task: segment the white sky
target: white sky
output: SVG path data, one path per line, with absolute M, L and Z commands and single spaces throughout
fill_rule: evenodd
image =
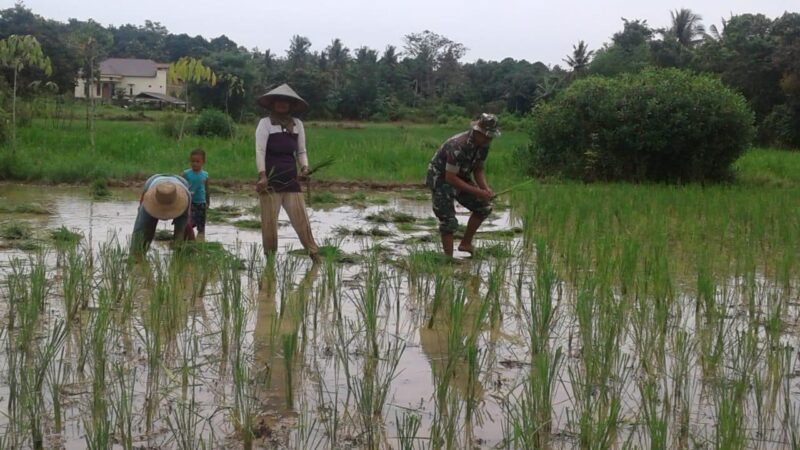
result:
M 500 60 L 506 57 L 563 65 L 562 60 L 579 40 L 585 40 L 591 49 L 597 49 L 622 27 L 621 16 L 630 19 L 646 19 L 653 28 L 667 26 L 670 20 L 670 11 L 685 7 L 702 16 L 704 25 L 719 24 L 721 18 L 740 13 L 762 13 L 771 18 L 800 10 L 800 0 L 699 0 L 675 2 L 656 2 L 644 0 L 614 0 L 606 1 L 568 0 L 532 1 L 514 0 L 413 0 L 389 2 L 377 0 L 200 0 L 192 1 L 138 0 L 127 2 L 107 0 L 26 0 L 25 5 L 41 16 L 62 21 L 72 18 L 84 20 L 91 18 L 104 25 L 143 24 L 147 19 L 159 22 L 174 34 L 202 35 L 207 39 L 223 35 L 248 48 L 268 49 L 283 56 L 292 36 L 298 34 L 310 38 L 313 51 L 321 51 L 337 36 L 351 50 L 363 45 L 382 51 L 388 43 L 402 49 L 403 35 L 428 29 L 463 44 L 469 49 L 463 61 L 473 61 L 479 59 Z M 1 8 L 12 7 L 11 0 L 0 0 Z

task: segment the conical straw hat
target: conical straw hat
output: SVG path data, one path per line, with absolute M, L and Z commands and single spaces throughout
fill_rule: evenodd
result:
M 307 102 L 303 99 L 287 84 L 282 84 L 259 97 L 257 103 L 268 110 L 272 108 L 272 103 L 278 98 L 284 98 L 292 102 L 291 111 L 301 113 L 307 110 L 309 106 Z
M 150 186 L 143 196 L 142 204 L 146 212 L 153 217 L 160 220 L 166 220 L 173 219 L 181 215 L 188 209 L 189 197 L 188 191 L 175 181 L 165 180 Z

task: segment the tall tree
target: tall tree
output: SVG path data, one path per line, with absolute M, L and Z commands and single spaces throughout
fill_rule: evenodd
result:
M 458 61 L 466 52 L 466 47 L 443 36 L 425 29 L 423 32 L 409 34 L 404 37 L 404 50 L 410 61 L 410 68 L 415 84 L 415 93 L 429 98 L 434 96 L 435 92 L 434 79 L 435 71 L 444 63 L 449 70 L 452 66 L 452 61 Z
M 704 40 L 705 32 L 705 28 L 702 22 L 701 16 L 694 13 L 689 9 L 684 8 L 679 10 L 671 11 L 671 27 L 663 33 L 667 36 L 673 38 L 684 47 L 689 48 L 693 47 Z
M 589 50 L 587 44 L 582 40 L 580 40 L 577 45 L 573 45 L 573 50 L 572 54 L 567 56 L 567 58 L 563 60 L 573 71 L 574 75 L 580 75 L 585 71 L 589 64 L 594 53 L 594 50 Z
M 596 52 L 590 66 L 590 70 L 594 73 L 611 76 L 627 72 L 637 72 L 651 63 L 651 55 L 649 45 L 652 40 L 654 33 L 645 20 L 629 20 L 623 17 L 623 30 L 614 34 L 610 45 L 606 45 Z
M 310 40 L 306 37 L 298 35 L 294 35 L 291 40 L 289 49 L 287 51 L 287 58 L 292 70 L 304 69 L 310 61 L 310 50 L 311 44 Z
M 95 137 L 96 102 L 96 96 L 92 93 L 93 87 L 99 80 L 101 74 L 99 68 L 100 59 L 106 56 L 113 43 L 113 37 L 111 33 L 97 23 L 91 20 L 84 22 L 71 19 L 69 24 L 72 29 L 70 37 L 71 45 L 75 48 L 81 63 L 80 76 L 84 81 L 84 90 L 87 100 L 87 122 L 89 133 L 91 150 L 94 151 L 96 146 Z
M 11 35 L 31 35 L 35 36 L 43 51 L 50 59 L 53 72 L 50 79 L 58 85 L 60 90 L 71 93 L 74 87 L 74 80 L 79 68 L 79 58 L 68 44 L 68 29 L 64 23 L 47 19 L 35 14 L 21 3 L 17 3 L 13 8 L 0 10 L 0 39 L 6 38 Z M 35 80 L 38 74 L 25 72 L 20 74 L 20 79 L 18 83 L 19 93 L 24 95 L 28 85 Z M 10 72 L 6 74 L 9 85 L 13 82 Z
M 332 42 L 325 50 L 323 54 L 324 54 L 328 62 L 328 71 L 330 72 L 334 89 L 337 90 L 341 88 L 341 79 L 342 75 L 346 69 L 350 59 L 349 49 L 343 45 L 340 39 L 336 38 Z
M 189 88 L 191 84 L 204 84 L 215 85 L 217 80 L 213 71 L 208 67 L 203 64 L 201 60 L 193 58 L 183 57 L 174 63 L 170 64 L 168 72 L 169 81 L 173 83 L 179 83 L 183 85 L 185 105 L 185 113 L 181 125 L 178 140 L 182 138 L 189 109 Z
M 7 38 L 0 41 L 0 66 L 11 69 L 13 73 L 12 98 L 12 153 L 16 153 L 16 100 L 18 75 L 22 70 L 29 69 L 37 69 L 41 70 L 48 76 L 53 72 L 49 58 L 43 54 L 41 47 L 35 37 L 28 35 L 12 35 Z

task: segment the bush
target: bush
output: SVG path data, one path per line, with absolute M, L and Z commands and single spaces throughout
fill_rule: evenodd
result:
M 525 130 L 528 126 L 530 119 L 528 116 L 516 113 L 503 112 L 498 115 L 498 124 L 501 131 L 520 131 Z
M 180 114 L 169 113 L 164 115 L 159 124 L 159 130 L 163 135 L 174 138 L 178 138 L 180 133 L 181 123 L 184 119 L 184 115 Z M 187 118 L 185 126 L 184 134 L 187 134 L 191 132 L 191 122 Z
M 710 76 L 692 74 L 681 70 L 651 68 L 635 74 L 626 74 L 616 78 L 592 77 L 577 81 L 550 103 L 541 106 L 534 112 L 531 133 L 532 143 L 528 150 L 529 168 L 532 173 L 540 175 L 555 175 L 592 180 L 668 181 L 717 180 L 727 177 L 731 165 L 750 145 L 754 133 L 753 115 L 744 98 Z
M 198 135 L 207 136 L 229 137 L 233 134 L 234 124 L 231 118 L 226 114 L 220 111 L 212 109 L 208 109 L 201 112 L 195 121 L 193 129 L 193 133 Z

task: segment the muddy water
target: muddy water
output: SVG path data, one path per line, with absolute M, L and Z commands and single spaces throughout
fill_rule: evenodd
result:
M 301 246 L 282 212 L 279 256 L 274 272 L 261 261 L 253 278 L 242 272 L 242 298 L 247 299 L 246 337 L 242 343 L 255 385 L 259 386 L 255 411 L 264 432 L 256 444 L 265 448 L 399 448 L 397 420 L 414 414 L 420 421 L 416 448 L 426 448 L 433 429 L 453 422 L 454 448 L 494 448 L 509 434 L 507 403 L 514 403 L 531 369 L 526 316 L 520 303 L 529 302 L 535 269 L 528 256 L 516 247 L 519 237 L 508 241 L 511 258 L 465 259 L 447 274 L 456 279 L 464 304 L 464 320 L 457 331 L 445 320 L 431 320 L 431 303 L 436 283 L 435 276 L 415 275 L 408 268 L 409 253 L 422 249 L 436 250 L 436 242 L 405 245 L 406 238 L 436 235 L 429 223 L 403 232 L 397 224 L 372 224 L 365 217 L 386 210 L 401 211 L 423 220 L 431 218 L 428 202 L 406 199 L 408 193 L 382 194 L 382 204 L 311 206 L 308 211 L 318 244 L 334 243 L 348 254 L 364 254 L 377 243 L 387 250 L 380 255 L 381 295 L 378 324 L 378 366 L 366 366 L 364 325 L 358 300 L 366 289 L 368 264 L 313 265 L 305 258 L 288 254 Z M 153 432 L 142 431 L 148 372 L 141 338 L 144 309 L 120 335 L 126 336 L 114 351 L 139 373 L 134 384 L 136 444 L 148 448 L 178 448 L 168 421 L 179 403 L 179 384 L 175 375 L 182 344 L 198 339 L 197 415 L 204 418 L 196 433 L 214 448 L 241 448 L 241 437 L 229 415 L 234 396 L 229 359 L 220 356 L 220 283 L 210 282 L 207 292 L 188 307 L 164 360 L 171 376 L 164 376 Z M 32 223 L 38 238 L 63 225 L 84 234 L 84 244 L 96 249 L 116 238 L 125 246 L 136 213 L 138 192 L 131 190 L 116 190 L 111 200 L 91 201 L 85 189 L 0 185 L 0 201 L 7 203 L 37 203 L 50 207 L 52 215 L 13 214 L 0 216 L 0 222 L 14 220 Z M 553 448 L 578 448 L 574 374 L 579 375 L 584 360 L 574 308 L 575 287 L 560 279 L 553 291 L 558 294 L 558 310 L 550 335 L 552 348 L 559 347 L 565 352 L 553 387 L 552 440 Z M 754 448 L 787 448 L 783 409 L 800 412 L 800 374 L 798 361 L 800 304 L 792 297 L 783 311 L 781 345 L 789 345 L 788 364 L 775 373 L 783 386 L 772 400 L 774 414 L 762 420 L 754 394 L 748 390 L 744 404 L 747 417 L 741 424 Z M 621 400 L 616 440 L 648 447 L 649 435 L 643 423 L 635 334 L 628 323 L 618 342 L 623 357 L 609 379 Z M 690 448 L 713 447 L 719 403 L 700 369 L 701 350 L 694 349 L 689 365 L 684 399 Z M 84 448 L 87 383 L 72 379 L 64 403 L 66 422 L 63 432 L 48 434 L 49 447 Z M 387 392 L 383 409 L 359 419 L 356 394 L 370 378 L 390 373 L 386 366 L 398 344 L 403 347 Z M 731 342 L 736 332 L 747 330 L 745 285 L 733 278 L 716 294 Z M 260 232 L 212 222 L 207 227 L 206 240 L 220 242 L 246 260 L 252 246 L 260 244 Z M 475 334 L 480 364 L 476 383 L 470 383 L 465 358 L 448 359 L 449 336 Z M 708 325 L 696 320 L 694 295 L 688 290 L 679 295 L 675 328 L 682 328 L 693 338 Z M 494 271 L 501 271 L 499 321 L 475 327 L 472 320 L 491 294 L 488 289 Z M 245 213 L 229 220 L 254 219 L 255 195 L 214 195 L 214 206 L 232 205 Z M 758 298 L 786 298 L 785 288 L 762 274 L 756 274 Z M 508 211 L 497 212 L 482 230 L 507 230 L 519 224 Z M 287 369 L 281 337 L 297 333 L 297 362 Z M 341 228 L 368 230 L 376 226 L 393 234 L 383 238 L 342 236 Z M 6 274 L 11 260 L 32 253 L 4 247 L 0 251 L 0 274 Z M 728 363 L 737 349 L 729 344 L 724 351 L 719 371 L 735 378 L 738 369 Z M 372 420 L 384 427 L 378 441 L 369 445 L 363 424 Z M 437 384 L 450 365 L 454 375 L 443 396 L 437 399 Z M 48 308 L 54 317 L 62 313 L 57 294 Z M 668 357 L 669 378 L 678 371 L 675 359 Z M 167 245 L 158 242 L 152 252 L 170 254 Z M 55 254 L 50 252 L 51 276 L 57 277 Z M 0 396 L 7 399 L 9 390 L 0 377 Z M 67 341 L 71 349 L 81 345 L 79 335 Z M 270 383 L 264 383 L 260 375 L 269 367 Z M 0 301 L 0 317 L 6 317 L 7 305 Z M 673 384 L 664 382 L 663 392 L 672 394 Z M 331 296 L 326 286 L 332 282 L 338 294 Z M 143 300 L 153 284 L 141 286 Z M 466 221 L 466 211 L 459 210 L 461 224 Z M 466 421 L 466 409 L 472 411 L 472 421 Z M 159 229 L 169 230 L 169 223 L 161 222 Z M 258 283 L 271 275 L 273 283 Z M 493 244 L 484 238 L 479 245 Z M 670 439 L 670 447 L 681 443 Z
M 273 441 L 265 441 L 263 445 L 285 445 L 303 449 L 308 441 L 325 442 L 329 433 L 318 422 L 304 439 L 290 430 L 297 427 L 298 418 L 338 402 L 341 409 L 353 408 L 352 400 L 346 401 L 349 385 L 332 355 L 337 337 L 328 330 L 318 329 L 311 332 L 310 344 L 303 351 L 305 362 L 296 375 L 295 406 L 288 409 L 284 403 L 287 395 L 285 370 L 269 356 L 281 352 L 277 346 L 264 345 L 276 320 L 286 321 L 283 314 L 294 292 L 261 292 L 251 281 L 245 295 L 253 301 L 248 318 L 248 345 L 253 347 L 254 367 L 271 366 L 272 382 L 259 413 L 274 433 Z M 420 436 L 426 436 L 433 420 L 434 374 L 442 370 L 447 354 L 447 330 L 439 327 L 428 328 L 422 305 L 427 300 L 422 293 L 415 300 L 409 293 L 409 282 L 397 268 L 387 265 L 385 275 L 399 279 L 388 295 L 391 301 L 381 323 L 385 333 L 405 346 L 386 400 L 384 443 L 396 447 L 395 419 L 412 410 L 421 417 Z M 334 244 L 345 252 L 358 255 L 379 242 L 384 249 L 384 259 L 401 259 L 413 248 L 437 249 L 436 243 L 409 246 L 403 243 L 408 237 L 436 235 L 428 202 L 405 199 L 409 192 L 393 194 L 381 193 L 379 205 L 361 201 L 359 206 L 327 204 L 308 208 L 312 228 L 319 245 Z M 0 185 L 0 201 L 10 204 L 39 204 L 51 210 L 51 215 L 11 214 L 0 216 L 0 222 L 23 221 L 33 225 L 34 240 L 45 246 L 48 232 L 64 226 L 83 235 L 83 243 L 96 250 L 115 239 L 125 248 L 137 211 L 139 193 L 134 190 L 115 190 L 109 199 L 93 200 L 85 188 Z M 477 405 L 467 441 L 478 447 L 496 445 L 502 438 L 502 408 L 494 396 L 501 391 L 490 387 L 514 382 L 521 368 L 495 364 L 482 371 Z M 242 216 L 228 217 L 228 223 L 208 222 L 205 240 L 221 243 L 245 258 L 252 246 L 261 244 L 260 231 L 235 227 L 231 222 L 242 219 L 256 219 L 256 195 L 214 195 L 212 207 L 233 206 L 242 211 Z M 288 255 L 288 251 L 302 247 L 282 210 L 279 233 L 279 261 L 290 261 L 295 273 L 288 275 L 287 285 L 297 286 L 322 282 L 319 267 L 310 265 L 305 259 Z M 202 336 L 202 357 L 209 361 L 218 360 L 219 341 L 213 337 L 219 313 L 213 301 L 207 298 L 195 306 L 187 318 L 187 328 Z M 230 403 L 231 381 L 218 361 L 209 364 L 200 377 L 207 382 L 196 393 L 201 412 L 211 416 L 218 403 Z M 86 413 L 77 398 L 69 398 L 65 405 L 66 424 L 63 432 L 50 436 L 50 442 L 70 448 L 83 448 L 86 429 L 80 417 Z M 514 361 L 525 351 L 518 339 L 509 337 L 507 329 L 481 337 L 481 346 L 492 347 L 493 361 Z M 401 231 L 392 223 L 373 224 L 365 217 L 386 210 L 397 211 L 430 221 L 411 230 Z M 219 414 L 208 422 L 214 429 L 220 446 L 237 448 L 237 434 L 229 421 Z M 468 301 L 473 307 L 480 302 L 479 285 L 481 268 L 470 264 L 463 253 L 457 253 L 465 262 L 462 271 L 473 286 Z M 337 268 L 342 286 L 356 286 L 363 281 L 363 266 L 346 265 Z M 506 230 L 516 224 L 507 211 L 495 213 L 484 225 L 482 231 Z M 138 441 L 143 444 L 172 447 L 167 425 L 162 419 L 159 430 Z M 27 258 L 30 253 L 7 246 L 0 250 L 0 273 L 7 271 L 12 258 Z M 391 237 L 373 238 L 342 235 L 342 229 L 371 229 L 376 227 L 390 233 Z M 342 441 L 357 448 L 365 444 L 351 425 Z M 137 401 L 143 403 L 148 384 L 143 378 L 135 383 Z M 341 305 L 343 314 L 357 322 L 357 311 L 352 301 Z M 452 384 L 457 397 L 464 396 L 465 382 L 459 379 Z M 153 252 L 169 252 L 166 243 L 155 242 Z M 141 343 L 130 342 L 131 352 L 142 352 Z M 190 334 L 185 330 L 178 334 L 177 341 L 186 341 Z M 134 342 L 141 327 L 135 324 L 130 334 Z M 171 224 L 161 221 L 158 230 L 171 231 Z M 460 222 L 465 223 L 468 212 L 459 208 Z M 55 254 L 48 255 L 50 267 L 55 268 Z M 8 395 L 8 386 L 2 386 L 0 393 Z M 140 374 L 146 372 L 140 357 Z M 81 345 L 76 336 L 71 345 Z M 298 323 L 281 325 L 291 329 Z M 358 362 L 353 362 L 353 370 L 358 370 Z

